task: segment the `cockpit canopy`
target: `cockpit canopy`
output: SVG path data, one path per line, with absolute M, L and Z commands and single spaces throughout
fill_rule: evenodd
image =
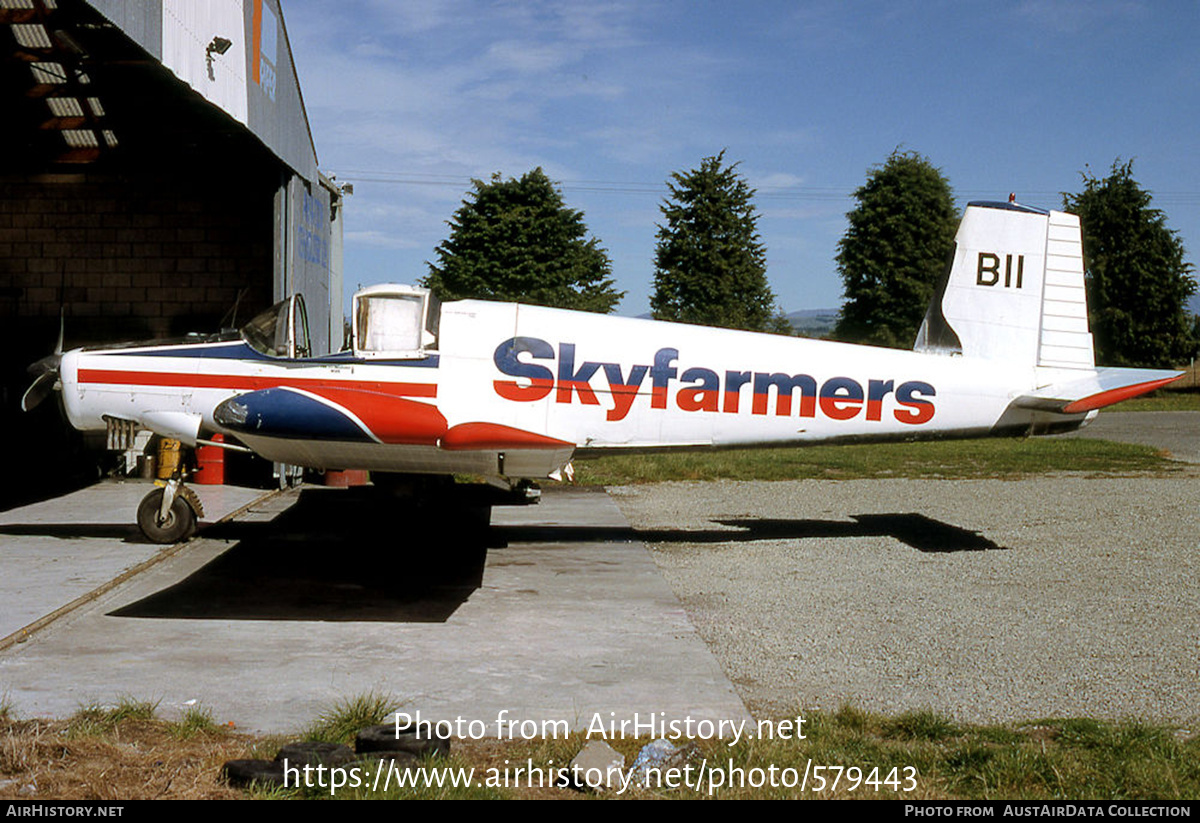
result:
M 302 295 L 296 294 L 276 304 L 253 318 L 240 329 L 241 337 L 255 350 L 268 356 L 286 358 L 303 358 L 312 356 L 307 317 Z
M 354 297 L 353 320 L 353 348 L 355 356 L 367 358 L 412 359 L 425 357 L 428 351 L 437 349 L 438 322 L 440 315 L 440 303 L 429 290 L 406 285 L 384 284 L 361 290 Z
M 440 316 L 440 301 L 427 289 L 404 285 L 384 284 L 361 290 L 354 296 L 352 325 L 353 331 L 352 348 L 354 357 L 388 359 L 421 359 L 437 349 L 438 324 Z M 270 357 L 287 358 L 304 358 L 312 356 L 307 317 L 302 295 L 296 294 L 256 316 L 240 329 L 241 337 L 255 350 Z

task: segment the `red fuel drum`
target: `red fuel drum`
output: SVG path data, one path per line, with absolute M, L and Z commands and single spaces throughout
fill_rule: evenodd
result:
M 218 446 L 202 445 L 196 448 L 197 471 L 192 479 L 194 483 L 205 485 L 223 485 L 225 478 L 225 449 Z M 223 434 L 214 434 L 212 438 L 213 442 L 224 442 Z

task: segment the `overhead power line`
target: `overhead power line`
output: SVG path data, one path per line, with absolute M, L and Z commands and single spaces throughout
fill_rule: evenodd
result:
M 346 169 L 331 171 L 339 180 L 347 182 L 449 188 L 465 191 L 471 188 L 475 177 L 427 173 Z M 850 200 L 856 187 L 828 187 L 799 185 L 785 186 L 760 185 L 755 187 L 757 198 L 762 200 L 807 202 Z M 669 194 L 666 184 L 630 181 L 580 180 L 562 180 L 555 183 L 565 192 L 605 193 L 631 195 L 645 195 L 662 198 Z M 1200 207 L 1200 191 L 1151 191 L 1156 207 Z M 1020 202 L 1040 204 L 1058 203 L 1063 195 L 1060 190 L 1017 189 L 1016 190 Z M 1001 199 L 1007 196 L 1008 191 L 994 190 L 968 190 L 956 189 L 955 194 L 959 200 Z

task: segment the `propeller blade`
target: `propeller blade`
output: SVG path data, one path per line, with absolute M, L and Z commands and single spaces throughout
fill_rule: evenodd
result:
M 54 389 L 58 380 L 57 367 L 52 371 L 47 371 L 36 378 L 36 379 L 22 397 L 21 406 L 23 411 L 28 412 L 40 404 Z
M 27 367 L 27 373 L 38 378 L 46 374 L 51 373 L 57 374 L 61 363 L 62 355 L 56 352 L 56 353 L 42 358 Z
M 59 381 L 59 371 L 63 355 L 65 327 L 65 313 L 60 308 L 60 327 L 54 353 L 38 360 L 27 368 L 27 373 L 36 378 L 23 395 L 21 402 L 22 411 L 27 412 L 38 406 L 53 390 L 61 388 Z

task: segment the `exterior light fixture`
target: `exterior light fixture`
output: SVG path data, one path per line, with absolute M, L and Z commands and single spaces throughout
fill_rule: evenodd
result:
M 207 72 L 210 81 L 215 81 L 215 76 L 213 62 L 213 54 L 222 55 L 226 53 L 232 45 L 232 41 L 226 38 L 215 35 L 207 46 L 205 52 Z

